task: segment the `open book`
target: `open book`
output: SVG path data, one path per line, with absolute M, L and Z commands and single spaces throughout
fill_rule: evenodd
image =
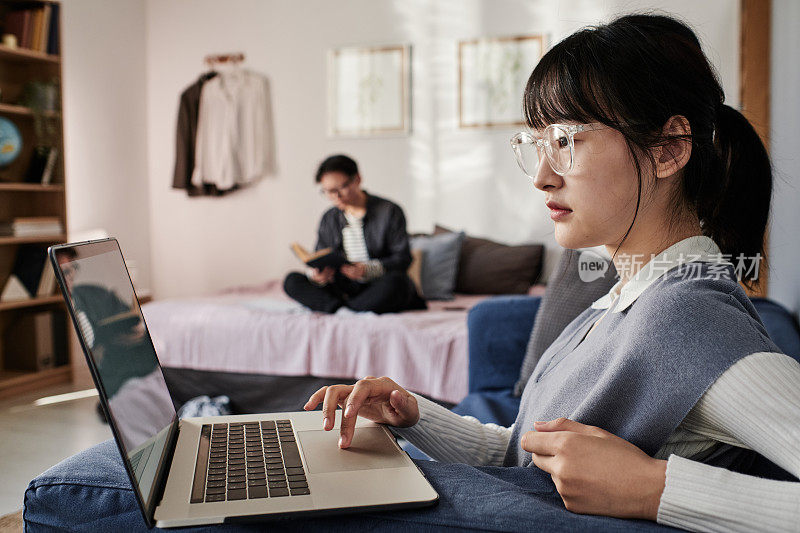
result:
M 337 270 L 341 265 L 348 263 L 346 257 L 341 253 L 329 248 L 322 249 L 315 252 L 309 252 L 299 244 L 295 242 L 291 244 L 291 249 L 299 259 L 309 266 L 320 270 L 326 267 L 330 267 Z

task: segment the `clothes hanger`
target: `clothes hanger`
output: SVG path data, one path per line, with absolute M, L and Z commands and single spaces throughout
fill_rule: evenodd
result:
M 212 72 L 228 72 L 238 70 L 241 64 L 245 59 L 244 53 L 238 52 L 239 53 L 221 54 L 213 54 L 205 56 L 204 63 Z M 228 67 L 220 69 L 217 67 Z

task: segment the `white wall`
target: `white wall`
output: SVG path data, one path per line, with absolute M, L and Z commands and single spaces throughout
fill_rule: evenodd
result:
M 797 52 L 800 48 L 800 3 L 795 0 L 773 0 L 771 58 L 771 155 L 775 172 L 775 179 L 769 245 L 769 258 L 771 262 L 768 286 L 769 296 L 786 306 L 796 314 L 800 311 L 800 241 L 797 234 L 800 227 L 800 159 L 797 154 L 800 143 L 800 67 Z
M 359 160 L 366 189 L 393 199 L 405 207 L 410 231 L 430 230 L 435 222 L 511 243 L 541 241 L 556 249 L 543 200 L 517 168 L 507 143 L 514 129 L 463 131 L 456 126 L 456 42 L 461 39 L 548 31 L 557 40 L 581 26 L 607 18 L 613 13 L 652 6 L 654 2 L 634 1 L 411 0 L 279 1 L 148 0 L 146 6 L 147 52 L 147 132 L 154 290 L 159 297 L 208 293 L 229 285 L 253 283 L 280 276 L 297 265 L 286 245 L 295 239 L 312 246 L 318 218 L 327 205 L 315 192 L 312 175 L 319 160 L 334 152 L 347 152 Z M 174 133 L 179 93 L 203 71 L 202 58 L 207 54 L 242 50 L 247 55 L 246 66 L 267 76 L 271 80 L 276 137 L 278 174 L 253 188 L 222 198 L 188 198 L 183 192 L 170 189 L 174 152 Z M 413 131 L 409 136 L 389 138 L 333 139 L 326 137 L 326 53 L 332 46 L 409 43 L 413 46 Z M 738 88 L 738 1 L 669 1 L 669 9 L 684 16 L 698 31 L 727 88 Z M 735 89 L 728 98 L 731 105 L 739 104 Z M 548 269 L 557 256 L 550 253 Z
M 147 176 L 145 78 L 145 6 L 142 0 L 62 0 L 63 85 L 68 234 L 73 239 L 85 231 L 101 228 L 119 239 L 126 259 L 137 264 L 137 289 L 150 287 L 150 217 Z

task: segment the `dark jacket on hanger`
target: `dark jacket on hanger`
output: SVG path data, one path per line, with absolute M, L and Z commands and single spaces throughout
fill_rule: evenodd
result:
M 191 177 L 194 169 L 195 157 L 195 148 L 200 100 L 203 85 L 218 74 L 212 71 L 202 74 L 197 81 L 183 91 L 180 98 L 177 126 L 176 145 L 176 155 L 173 180 L 173 188 L 185 189 L 189 196 L 214 195 L 220 195 L 224 193 L 217 190 L 214 185 L 205 185 L 201 187 L 192 186 Z

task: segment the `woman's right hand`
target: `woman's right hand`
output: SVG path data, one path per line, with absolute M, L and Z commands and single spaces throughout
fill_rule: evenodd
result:
M 330 267 L 326 267 L 321 270 L 314 268 L 311 269 L 311 273 L 310 277 L 312 281 L 319 284 L 323 284 L 330 283 L 333 279 L 335 275 L 334 269 Z
M 344 411 L 341 424 L 339 444 L 340 449 L 351 446 L 357 415 L 360 415 L 374 422 L 399 427 L 410 427 L 417 423 L 420 415 L 416 398 L 389 378 L 385 377 L 377 378 L 368 376 L 352 385 L 335 385 L 323 387 L 314 393 L 304 406 L 304 410 L 314 410 L 322 401 L 323 421 L 323 430 L 330 431 L 334 426 L 336 408 L 340 405 Z

